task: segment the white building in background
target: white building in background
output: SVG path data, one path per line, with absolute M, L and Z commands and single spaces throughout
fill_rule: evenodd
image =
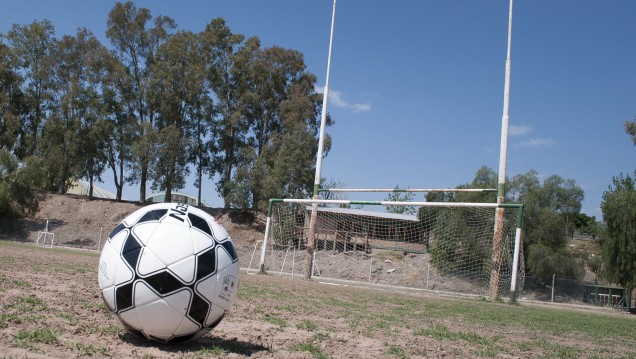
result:
M 89 183 L 83 180 L 78 180 L 71 183 L 68 187 L 67 194 L 71 194 L 84 196 L 88 196 L 89 190 Z M 173 192 L 171 196 L 172 202 L 177 203 L 183 203 L 194 206 L 199 206 L 198 201 L 196 197 L 185 193 Z M 115 199 L 116 195 L 113 193 L 104 189 L 94 185 L 93 188 L 93 198 L 108 199 Z M 160 192 L 149 195 L 146 199 L 147 202 L 156 203 L 163 203 L 165 200 L 165 192 Z M 201 207 L 211 207 L 204 201 L 202 200 Z
M 171 202 L 178 203 L 182 203 L 187 204 L 193 206 L 199 206 L 198 201 L 196 197 L 188 194 L 177 192 L 172 192 L 171 197 Z M 146 201 L 154 203 L 163 203 L 165 200 L 165 192 L 161 192 L 157 193 L 154 193 L 147 197 Z M 200 207 L 211 207 L 204 201 L 202 201 Z
M 73 181 L 68 187 L 67 192 L 69 194 L 73 194 L 77 195 L 88 196 L 89 192 L 89 183 L 83 180 Z M 111 192 L 94 185 L 93 186 L 93 198 L 111 199 L 115 199 L 116 195 Z

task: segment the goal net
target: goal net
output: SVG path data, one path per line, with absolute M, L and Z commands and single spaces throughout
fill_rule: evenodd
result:
M 265 237 L 262 243 L 260 266 L 254 260 L 248 269 L 257 270 L 281 276 L 304 277 L 307 261 L 311 261 L 309 276 L 322 280 L 363 282 L 368 284 L 394 286 L 471 295 L 487 295 L 489 290 L 493 253 L 493 236 L 496 208 L 505 208 L 505 219 L 500 258 L 497 268 L 500 296 L 512 295 L 522 289 L 524 276 L 524 262 L 519 241 L 522 205 L 485 203 L 361 201 L 334 200 L 283 199 L 270 201 Z M 309 222 L 314 202 L 318 205 L 316 217 L 313 256 L 307 256 Z

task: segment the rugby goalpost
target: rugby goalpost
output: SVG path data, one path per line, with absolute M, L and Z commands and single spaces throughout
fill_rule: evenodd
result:
M 520 242 L 523 205 L 517 204 L 443 202 L 416 202 L 292 199 L 271 199 L 269 205 L 264 238 L 260 250 L 259 273 L 269 272 L 294 276 L 301 272 L 307 277 L 323 280 L 365 282 L 374 284 L 485 296 L 490 292 L 491 274 L 494 264 L 501 275 L 496 281 L 513 300 L 524 278 L 524 262 Z M 495 213 L 499 209 L 505 211 L 507 220 L 501 228 L 502 238 L 498 263 L 493 262 L 492 244 Z M 401 192 L 481 192 L 494 190 L 415 189 L 411 190 L 389 190 Z M 303 254 L 309 247 L 310 223 L 314 219 L 314 246 L 310 264 Z M 410 214 L 386 213 L 387 206 L 409 209 Z M 358 190 L 337 189 L 332 192 L 369 192 L 364 189 Z M 315 216 L 312 212 L 314 206 L 318 207 Z M 384 188 L 372 192 L 387 192 Z
M 510 73 L 511 65 L 510 55 L 511 49 L 512 16 L 513 0 L 509 0 L 509 7 L 507 53 L 505 71 L 504 96 L 503 112 L 501 124 L 501 135 L 497 195 L 497 201 L 495 205 L 494 228 L 492 232 L 491 271 L 489 278 L 489 297 L 494 300 L 498 299 L 500 292 L 500 270 L 503 258 L 501 254 L 503 249 L 505 233 L 504 232 L 506 217 L 504 200 L 505 196 L 505 186 L 509 116 Z M 321 177 L 326 120 L 329 89 L 329 78 L 336 9 L 336 0 L 334 0 L 328 54 L 326 80 L 323 95 L 323 102 L 320 125 L 318 147 L 316 157 L 316 168 L 312 200 L 306 203 L 311 204 L 311 213 L 308 226 L 305 272 L 306 278 L 310 278 L 313 271 L 313 262 L 315 255 L 316 238 L 315 237 L 319 200 L 319 192 Z M 515 300 L 516 288 L 511 288 L 511 299 Z M 520 242 L 520 224 L 518 230 L 519 234 L 514 242 Z M 340 203 L 340 205 L 350 205 L 356 203 L 351 201 L 347 203 Z M 264 239 L 263 246 L 263 252 L 267 247 Z M 515 244 L 515 252 L 519 246 Z M 364 201 L 361 205 L 368 205 Z M 396 202 L 391 205 L 400 205 Z M 268 234 L 266 230 L 265 239 Z M 409 206 L 413 206 L 412 202 Z

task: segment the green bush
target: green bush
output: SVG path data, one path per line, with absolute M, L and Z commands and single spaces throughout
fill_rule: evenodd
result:
M 570 278 L 580 280 L 584 274 L 584 266 L 580 263 L 575 256 L 566 249 L 562 247 L 557 249 L 546 246 L 542 244 L 530 245 L 528 256 L 528 262 L 531 274 L 540 282 L 547 283 L 554 276 L 562 278 Z
M 0 149 L 0 218 L 10 219 L 14 219 L 26 214 L 33 214 L 37 209 L 38 203 L 34 192 L 41 187 L 41 180 L 43 177 L 41 162 L 42 161 L 34 157 L 27 157 L 21 164 L 14 155 L 3 149 Z

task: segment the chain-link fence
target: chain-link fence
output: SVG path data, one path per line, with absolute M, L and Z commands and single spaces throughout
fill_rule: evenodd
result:
M 580 281 L 573 278 L 559 278 L 554 276 L 550 279 L 543 281 L 531 276 L 526 276 L 524 289 L 521 294 L 521 300 L 532 300 L 556 303 L 563 303 L 594 306 L 612 308 L 618 310 L 627 310 L 634 307 L 634 303 L 630 293 L 623 288 L 598 282 Z

